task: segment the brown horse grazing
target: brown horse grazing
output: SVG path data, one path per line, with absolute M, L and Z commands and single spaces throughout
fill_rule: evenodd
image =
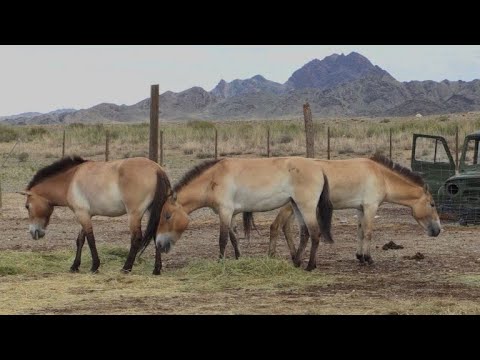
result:
M 174 186 L 177 201 L 175 204 L 175 195 L 165 202 L 155 236 L 156 247 L 165 252 L 178 240 L 188 225 L 188 214 L 200 208 L 208 207 L 214 210 L 220 217 L 220 233 L 219 242 L 221 259 L 225 256 L 225 249 L 228 236 L 230 234 L 237 259 L 240 254 L 231 230 L 232 216 L 238 213 L 252 211 L 267 211 L 278 208 L 290 202 L 302 226 L 307 228 L 312 238 L 311 257 L 306 270 L 311 270 L 316 267 L 316 253 L 319 242 L 320 229 L 324 231 L 325 242 L 333 242 L 330 230 L 331 225 L 332 207 L 329 199 L 328 182 L 320 164 L 311 159 L 287 157 L 285 158 L 251 159 L 229 158 L 207 161 L 192 169 Z M 145 236 L 144 249 L 154 235 L 149 237 Z
M 132 158 L 107 162 L 98 162 L 85 160 L 77 156 L 64 158 L 38 171 L 28 185 L 26 191 L 19 192 L 27 196 L 26 207 L 29 213 L 30 225 L 30 234 L 34 240 L 44 237 L 50 218 L 55 206 L 67 206 L 74 212 L 78 221 L 82 227 L 77 239 L 77 247 L 76 256 L 71 268 L 71 272 L 77 272 L 80 266 L 82 249 L 86 236 L 92 257 L 92 264 L 91 271 L 96 272 L 100 264 L 93 233 L 91 218 L 96 215 L 115 217 L 128 214 L 128 221 L 131 234 L 131 245 L 129 254 L 123 268 L 125 272 L 131 271 L 137 253 L 142 240 L 141 220 L 145 212 L 149 209 L 151 218 L 159 218 L 159 212 L 171 190 L 170 182 L 166 174 L 158 164 L 146 158 Z M 159 274 L 161 267 L 160 251 L 156 251 L 154 274 Z
M 373 264 L 370 250 L 371 244 L 373 221 L 378 208 L 383 202 L 398 204 L 410 207 L 414 218 L 425 230 L 428 236 L 438 236 L 441 230 L 440 221 L 431 195 L 421 176 L 381 155 L 374 155 L 370 159 L 364 158 L 345 160 L 316 160 L 322 167 L 329 180 L 330 190 L 330 196 L 334 209 L 346 209 L 353 208 L 358 210 L 358 242 L 356 256 L 361 263 Z M 302 233 L 298 252 L 296 254 L 290 228 L 293 212 L 291 205 L 285 205 L 280 211 L 270 228 L 270 238 L 269 255 L 274 256 L 280 227 L 282 227 L 292 257 L 298 256 L 299 252 L 303 252 L 308 240 L 308 234 Z M 251 213 L 244 213 L 244 224 L 250 228 L 253 220 Z

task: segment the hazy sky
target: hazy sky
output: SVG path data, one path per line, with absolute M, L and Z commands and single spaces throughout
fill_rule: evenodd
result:
M 396 46 L 390 45 L 378 46 L 341 45 L 241 46 L 126 46 L 4 46 L 0 47 L 0 116 L 31 111 L 46 112 L 61 108 L 87 108 L 102 102 L 130 105 L 148 97 L 151 84 L 160 84 L 160 93 L 168 90 L 181 91 L 194 86 L 200 86 L 209 91 L 223 78 L 227 81 L 247 78 L 260 74 L 271 80 L 284 83 L 296 69 L 315 58 L 321 59 L 333 53 L 348 53 L 355 51 L 369 58 L 372 63 L 383 68 L 399 81 L 418 80 L 471 80 L 480 77 L 480 46 Z

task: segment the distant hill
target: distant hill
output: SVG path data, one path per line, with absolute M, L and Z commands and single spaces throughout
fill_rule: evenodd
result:
M 426 115 L 480 110 L 480 80 L 474 80 L 469 82 L 445 80 L 441 82 L 429 81 L 399 82 L 387 72 L 360 54 L 353 52 L 347 55 L 341 54 L 333 54 L 321 60 L 314 59 L 295 71 L 284 84 L 273 82 L 259 75 L 243 80 L 238 79 L 228 82 L 222 80 L 209 92 L 200 87 L 194 87 L 178 93 L 168 91 L 160 95 L 160 117 L 167 120 L 180 119 L 225 119 L 268 118 L 288 116 L 298 116 L 302 114 L 302 104 L 308 100 L 315 116 L 407 116 L 419 113 Z M 29 113 L 0 118 L 4 123 L 17 124 L 41 124 L 83 122 L 87 123 L 108 122 L 127 122 L 146 121 L 149 117 L 150 99 L 146 98 L 133 105 L 120 105 L 103 103 L 88 109 L 76 110 L 70 109 L 58 110 L 45 114 Z

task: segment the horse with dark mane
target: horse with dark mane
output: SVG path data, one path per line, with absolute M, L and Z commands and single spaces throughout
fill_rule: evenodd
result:
M 188 214 L 200 208 L 209 207 L 220 216 L 220 230 L 219 245 L 221 258 L 225 257 L 225 249 L 229 233 L 233 244 L 236 257 L 240 256 L 236 240 L 231 229 L 232 217 L 241 212 L 264 211 L 272 210 L 287 204 L 291 204 L 303 228 L 307 229 L 312 239 L 311 255 L 307 270 L 316 268 L 316 253 L 319 243 L 320 230 L 324 231 L 324 242 L 333 242 L 330 231 L 332 210 L 329 194 L 329 185 L 321 165 L 312 159 L 285 157 L 286 158 L 253 159 L 229 158 L 207 161 L 189 171 L 174 187 L 174 196 L 164 204 L 155 234 L 145 236 L 144 249 L 153 237 L 157 247 L 166 253 L 179 238 L 188 225 Z
M 82 228 L 78 235 L 76 243 L 77 247 L 75 259 L 70 269 L 73 272 L 78 272 L 81 261 L 81 253 L 86 238 L 91 252 L 92 260 L 91 272 L 97 272 L 100 262 L 96 248 L 91 219 L 96 215 L 114 217 L 128 214 L 128 222 L 131 235 L 131 247 L 122 271 L 130 272 L 142 240 L 141 221 L 145 212 L 149 209 L 151 218 L 158 219 L 159 212 L 171 191 L 171 186 L 167 175 L 157 163 L 145 158 L 132 158 L 107 162 L 89 161 L 77 156 L 66 157 L 40 170 L 33 176 L 25 191 L 18 192 L 27 196 L 25 206 L 29 214 L 31 237 L 36 240 L 45 236 L 45 231 L 48 225 L 55 206 L 69 207 L 74 213 Z M 161 260 L 160 251 L 156 251 L 154 274 L 160 274 Z M 155 230 L 157 224 L 153 221 L 150 225 Z
M 356 256 L 361 263 L 374 263 L 371 254 L 371 242 L 373 226 L 373 221 L 379 206 L 384 202 L 402 205 L 411 208 L 413 216 L 420 226 L 424 228 L 428 236 L 438 236 L 441 230 L 441 226 L 433 198 L 421 176 L 381 155 L 376 154 L 369 158 L 360 158 L 344 160 L 316 160 L 322 167 L 329 180 L 330 190 L 330 197 L 334 209 L 357 209 L 358 221 L 358 244 Z M 304 251 L 308 237 L 308 233 L 302 231 L 298 252 L 295 248 L 290 228 L 294 212 L 291 206 L 287 204 L 280 211 L 270 228 L 270 238 L 269 255 L 274 256 L 279 231 L 282 227 L 292 258 L 298 258 L 298 253 Z M 252 213 L 244 213 L 244 224 L 247 237 L 253 222 Z

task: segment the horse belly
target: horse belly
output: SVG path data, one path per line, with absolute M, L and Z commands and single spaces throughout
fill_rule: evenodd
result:
M 120 216 L 126 214 L 126 209 L 124 203 L 120 199 L 116 199 L 112 201 L 111 199 L 100 199 L 92 203 L 91 208 L 91 216 L 96 215 L 114 217 Z
M 114 217 L 123 215 L 127 212 L 121 194 L 120 190 L 117 184 L 112 184 L 112 185 L 98 189 L 88 189 L 75 186 L 73 190 L 73 195 L 75 208 L 88 210 L 88 211 L 92 216 L 96 215 Z
M 238 191 L 235 197 L 234 206 L 235 212 L 256 212 L 269 211 L 281 207 L 290 201 L 290 193 L 283 191 L 271 191 L 270 189 L 266 191 Z

